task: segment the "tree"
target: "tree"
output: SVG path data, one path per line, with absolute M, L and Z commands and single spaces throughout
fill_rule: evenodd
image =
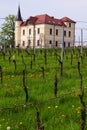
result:
M 14 37 L 15 23 L 15 16 L 13 15 L 8 15 L 5 19 L 5 21 L 2 25 L 2 26 L 0 34 L 0 41 L 2 44 L 7 43 L 5 44 L 12 45 L 14 48 L 14 38 L 16 37 Z

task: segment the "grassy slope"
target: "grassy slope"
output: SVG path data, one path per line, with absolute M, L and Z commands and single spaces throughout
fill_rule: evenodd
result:
M 3 82 L 0 86 L 0 108 L 13 107 L 9 109 L 4 109 L 0 111 L 0 129 L 2 130 L 6 130 L 6 127 L 9 126 L 11 127 L 11 130 L 35 130 L 36 128 L 36 110 L 35 108 L 37 107 L 40 113 L 40 119 L 45 128 L 45 130 L 78 130 L 80 127 L 80 112 L 81 106 L 78 94 L 79 94 L 80 82 L 80 78 L 78 72 L 77 66 L 79 60 L 81 63 L 81 72 L 83 76 L 83 83 L 85 94 L 85 103 L 87 100 L 86 94 L 87 90 L 87 86 L 86 88 L 87 80 L 87 58 L 85 55 L 83 61 L 83 65 L 82 63 L 77 50 L 75 50 L 75 53 L 68 49 L 65 52 L 63 68 L 63 76 L 60 76 L 60 65 L 54 54 L 54 51 L 50 50 L 47 51 L 47 63 L 45 66 L 44 59 L 44 53 L 40 54 L 39 50 L 37 50 L 36 55 L 36 60 L 34 63 L 33 58 L 33 54 L 32 56 L 27 54 L 24 50 L 18 55 L 18 53 L 11 53 L 11 60 L 10 64 L 8 60 L 9 56 L 9 53 L 6 54 L 6 57 L 4 61 L 3 57 L 1 52 L 0 57 L 0 65 L 2 66 L 3 72 Z M 25 104 L 25 94 L 23 89 L 22 80 L 22 72 L 24 68 L 24 65 L 21 57 L 23 54 L 24 61 L 26 65 L 26 84 L 28 89 L 29 97 L 29 102 L 27 103 L 31 105 L 16 106 L 16 105 L 21 104 Z M 58 82 L 58 89 L 57 98 L 54 97 L 54 77 L 57 72 Z M 15 56 L 17 67 L 16 71 L 15 72 L 14 65 L 12 59 L 13 55 Z M 42 71 L 41 67 L 44 67 L 45 71 L 44 75 L 45 77 L 43 79 L 42 75 Z M 71 52 L 73 53 L 73 57 L 72 64 L 71 63 Z M 32 60 L 32 69 L 30 69 L 30 68 L 31 58 Z M 57 50 L 56 54 L 61 55 L 59 50 Z M 86 50 L 85 49 L 83 54 L 85 54 Z M 86 124 L 86 128 L 87 130 L 87 126 Z

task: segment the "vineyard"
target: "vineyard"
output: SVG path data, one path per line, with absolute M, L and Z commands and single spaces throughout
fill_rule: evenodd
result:
M 86 130 L 87 128 L 86 114 L 87 90 L 87 48 L 83 48 L 83 51 L 81 55 L 80 50 L 80 48 L 69 48 L 65 49 L 63 60 L 63 62 L 61 62 L 61 49 L 56 48 L 44 49 L 46 48 L 40 49 L 36 49 L 34 54 L 32 49 L 28 49 L 30 48 L 24 49 L 18 48 L 14 50 L 8 48 L 5 54 L 3 50 L 0 51 L 0 130 Z

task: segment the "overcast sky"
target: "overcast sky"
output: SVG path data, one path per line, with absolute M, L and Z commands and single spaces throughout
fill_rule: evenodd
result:
M 0 3 L 0 18 L 3 18 L 9 15 L 10 14 L 17 15 L 18 4 L 19 5 L 20 3 L 21 12 L 23 20 L 24 19 L 28 18 L 30 16 L 34 16 L 40 14 L 47 14 L 51 16 L 53 16 L 57 18 L 61 18 L 65 16 L 66 16 L 74 20 L 75 21 L 82 21 L 87 22 L 87 0 L 1 0 Z M 76 27 L 77 28 L 87 28 L 87 23 L 79 22 L 77 22 Z M 3 19 L 0 19 L 0 23 L 2 20 Z

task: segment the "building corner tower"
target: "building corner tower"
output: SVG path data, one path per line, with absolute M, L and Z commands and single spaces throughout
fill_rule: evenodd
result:
M 17 15 L 15 19 L 15 46 L 17 46 L 21 45 L 21 26 L 20 26 L 23 21 L 21 16 L 20 5 L 18 7 L 18 11 Z

